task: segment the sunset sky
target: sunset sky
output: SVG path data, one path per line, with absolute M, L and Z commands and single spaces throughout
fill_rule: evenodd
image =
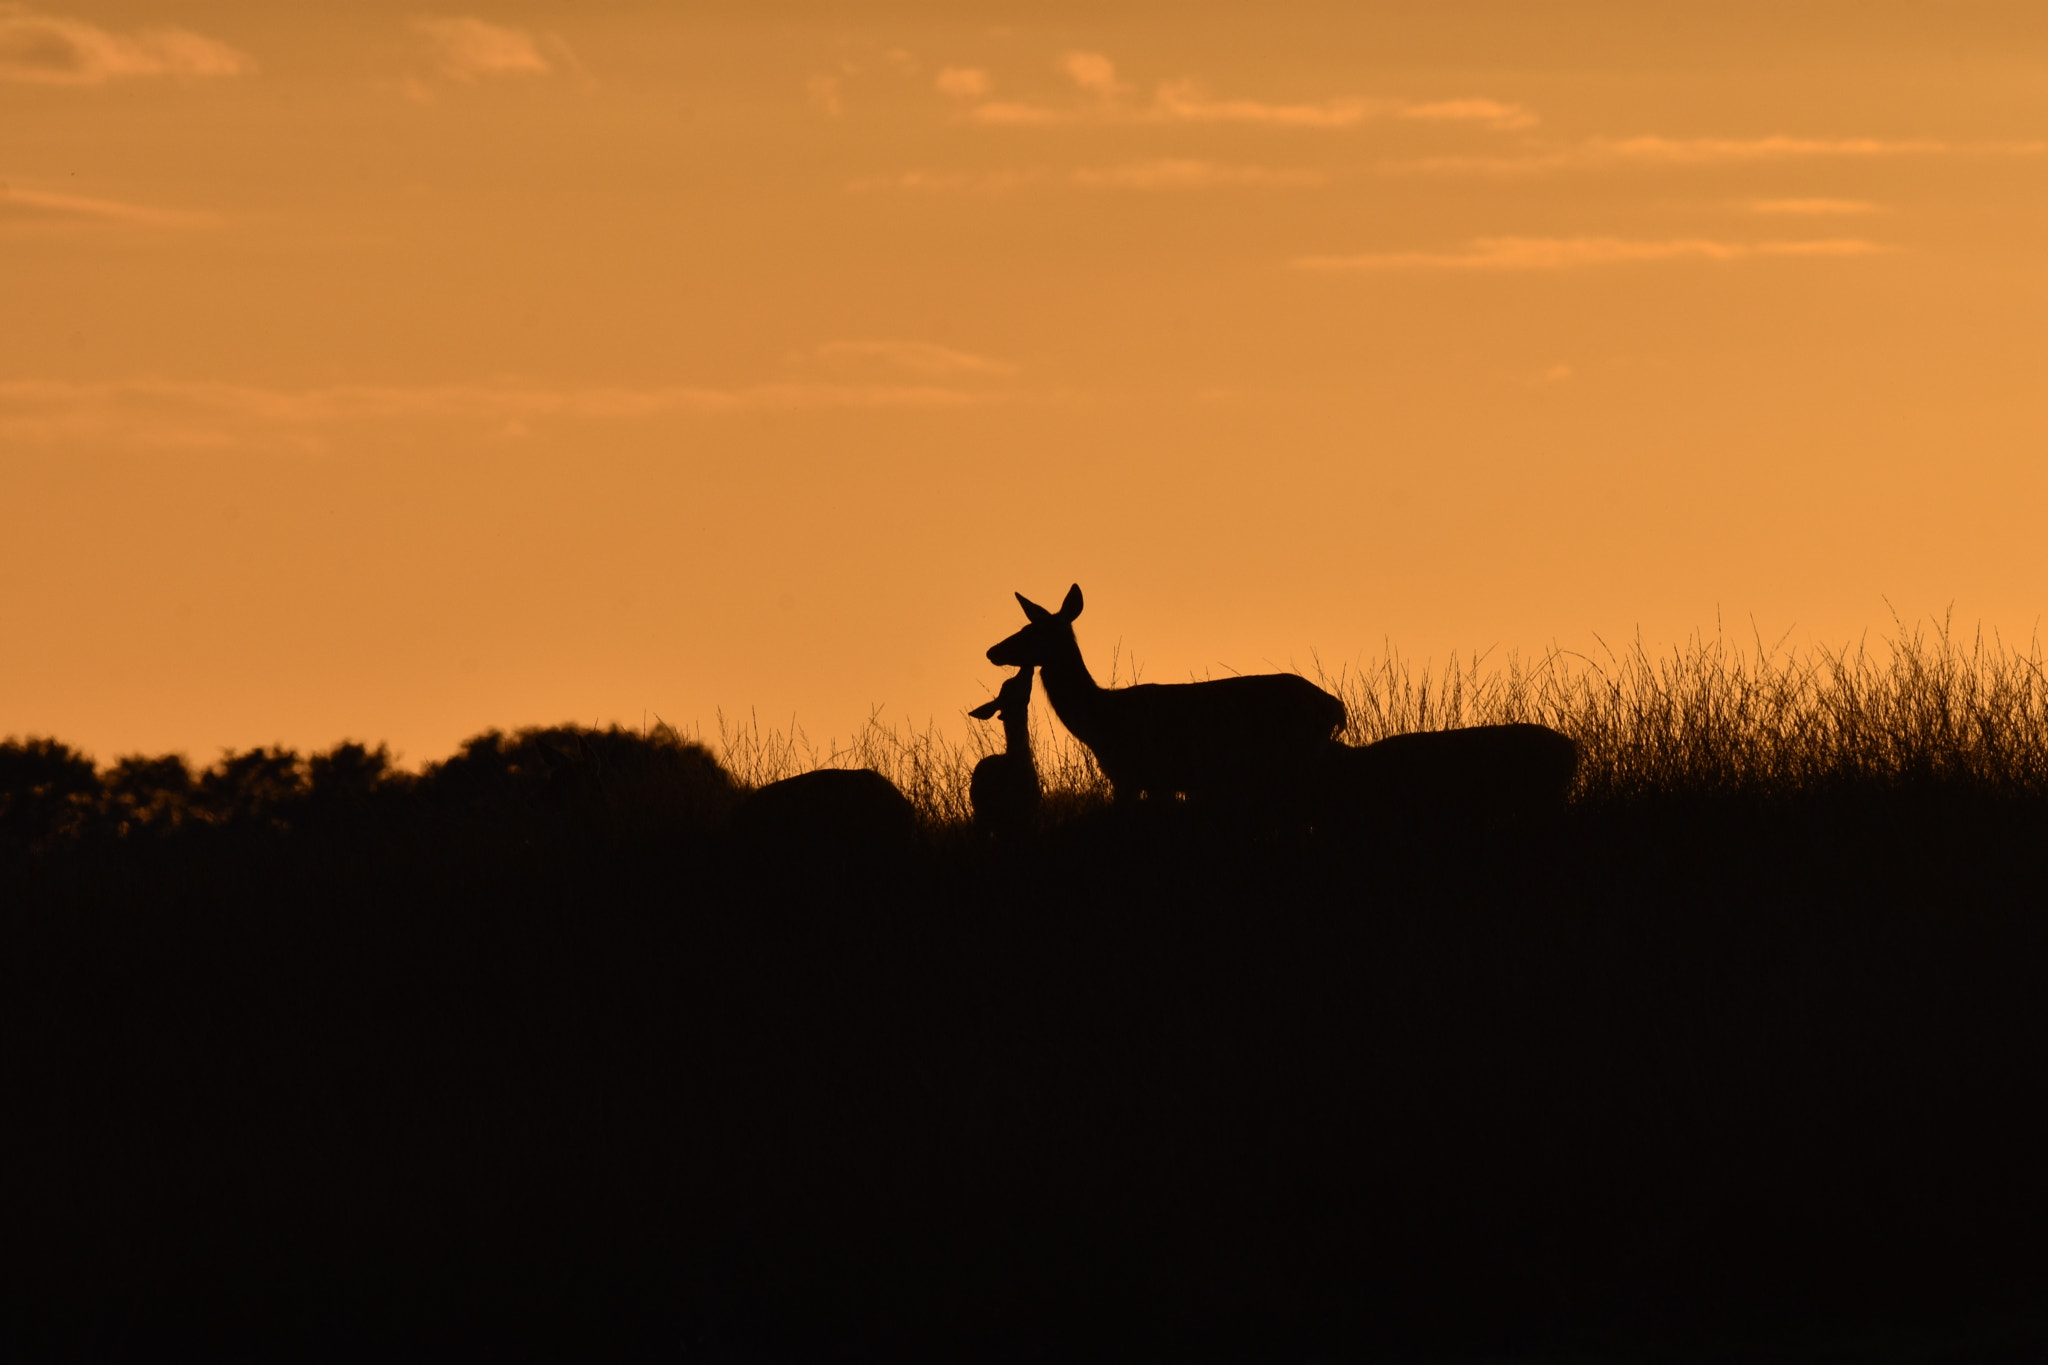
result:
M 345 4 L 112 1 L 0 6 L 0 734 L 53 734 L 96 754 L 384 739 L 416 765 L 487 726 L 664 719 L 713 730 L 718 709 L 843 736 L 870 713 L 951 728 L 1002 679 L 981 651 L 1022 623 L 1012 590 L 1052 603 L 1076 580 L 1089 598 L 1078 634 L 1100 676 L 1117 644 L 1151 682 L 1375 657 L 1675 643 L 1698 631 L 1831 645 L 1945 611 L 2025 644 L 2048 594 L 2048 4 L 1939 3 L 793 4 Z

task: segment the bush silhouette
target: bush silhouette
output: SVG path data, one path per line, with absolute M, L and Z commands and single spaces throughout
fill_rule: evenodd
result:
M 61 846 L 79 838 L 95 812 L 100 795 L 99 779 L 91 761 L 52 738 L 32 738 L 0 742 L 0 848 L 30 853 Z
M 308 790 L 306 766 L 294 749 L 261 747 L 227 754 L 198 777 L 191 801 L 201 818 L 215 825 L 276 831 L 287 828 L 294 808 Z
M 195 781 L 190 766 L 180 754 L 155 757 L 131 756 L 118 760 L 104 775 L 104 820 L 107 831 L 116 839 L 162 837 L 176 831 L 190 817 Z
M 612 842 L 644 840 L 664 836 L 702 836 L 725 825 L 742 796 L 731 777 L 703 746 L 686 740 L 664 727 L 642 735 L 616 726 L 600 729 L 569 726 L 527 729 L 508 735 L 493 730 L 467 740 L 455 757 L 431 767 L 420 777 L 420 791 L 430 807 L 477 828 L 495 827 L 531 835 L 542 831 Z

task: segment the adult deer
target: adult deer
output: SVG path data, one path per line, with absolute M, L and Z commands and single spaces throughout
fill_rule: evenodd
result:
M 1333 746 L 1326 771 L 1325 808 L 1331 813 L 1405 825 L 1445 821 L 1486 824 L 1551 815 L 1564 809 L 1578 763 L 1577 745 L 1571 738 L 1540 724 L 1516 723 L 1401 734 L 1361 747 Z
M 1199 682 L 1104 688 L 1096 684 L 1082 658 L 1072 627 L 1084 604 L 1078 584 L 1070 589 L 1057 613 L 1016 594 L 1029 624 L 987 651 L 992 664 L 1020 667 L 1039 666 L 1051 707 L 1068 730 L 1091 749 L 1121 803 L 1149 793 L 1156 800 L 1184 793 L 1190 800 L 1241 800 L 1292 796 L 1310 782 L 1346 715 L 1342 701 L 1292 673 L 1254 675 Z

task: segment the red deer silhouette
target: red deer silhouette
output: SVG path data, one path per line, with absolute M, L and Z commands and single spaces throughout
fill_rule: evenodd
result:
M 1029 734 L 1029 708 L 1034 670 L 1028 665 L 1002 684 L 995 699 L 968 712 L 972 718 L 984 720 L 1000 717 L 1004 727 L 1006 752 L 982 758 L 973 771 L 969 791 L 976 826 L 1001 838 L 1029 832 L 1036 819 L 1041 801 L 1041 791 Z
M 1577 767 L 1577 745 L 1569 737 L 1540 724 L 1518 723 L 1401 734 L 1358 748 L 1333 746 L 1326 774 L 1325 809 L 1384 822 L 1455 820 L 1489 822 L 1555 813 L 1564 809 Z
M 1183 793 L 1191 800 L 1233 800 L 1290 795 L 1309 783 L 1347 716 L 1342 702 L 1297 674 L 1254 675 L 1182 684 L 1150 684 L 1104 689 L 1095 682 L 1082 659 L 1072 626 L 1084 606 L 1080 588 L 1074 585 L 1056 614 L 1017 594 L 1029 625 L 987 651 L 991 663 L 1020 667 L 1039 666 L 1053 710 L 1069 731 L 1091 749 L 1121 802 L 1149 793 L 1156 800 Z

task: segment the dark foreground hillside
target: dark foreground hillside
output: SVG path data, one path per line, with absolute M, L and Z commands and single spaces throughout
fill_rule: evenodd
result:
M 60 752 L 16 747 L 0 834 L 1 1350 L 12 1358 L 127 1358 L 255 1346 L 292 1359 L 488 1347 L 504 1358 L 803 1359 L 2039 1359 L 2048 1329 L 2048 911 L 2042 798 L 1960 778 L 1580 802 L 1555 824 L 1477 826 L 1423 811 L 1403 827 L 1250 834 L 1179 809 L 1084 813 L 1020 848 L 937 827 L 900 851 L 727 835 L 735 792 L 702 751 L 592 734 L 485 741 L 422 781 L 396 777 L 360 749 L 202 777 L 64 768 Z

